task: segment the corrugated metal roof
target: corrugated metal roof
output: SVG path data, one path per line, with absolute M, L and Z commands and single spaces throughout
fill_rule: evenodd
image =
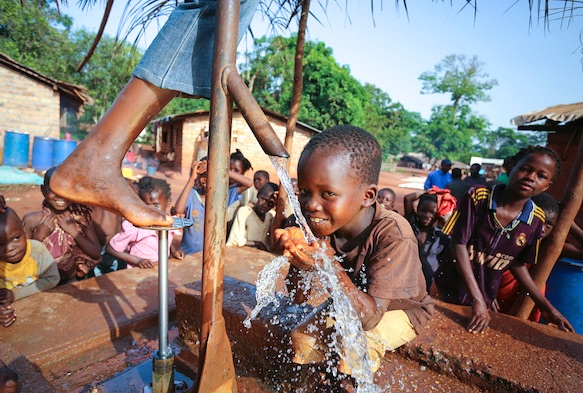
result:
M 514 117 L 511 121 L 512 124 L 516 126 L 520 126 L 537 121 L 545 119 L 551 120 L 560 123 L 568 123 L 583 118 L 583 102 L 578 103 L 555 105 L 542 110 L 537 111 Z

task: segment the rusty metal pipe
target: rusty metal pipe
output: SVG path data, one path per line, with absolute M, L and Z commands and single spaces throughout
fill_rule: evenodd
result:
M 229 161 L 231 136 L 232 102 L 223 89 L 221 82 L 223 70 L 228 66 L 235 64 L 238 29 L 239 1 L 227 0 L 219 0 L 213 60 L 209 137 L 209 150 L 207 180 L 207 196 L 205 210 L 202 281 L 202 322 L 200 338 L 200 376 L 202 375 L 206 357 L 209 355 L 207 346 L 210 333 L 215 322 L 222 322 L 222 314 L 225 240 L 226 234 L 226 215 L 228 196 Z M 232 362 L 232 359 L 225 359 L 225 362 Z
M 224 69 L 223 80 L 225 87 L 228 91 L 254 134 L 257 140 L 265 153 L 271 156 L 275 156 L 289 158 L 289 154 L 281 141 L 275 132 L 261 108 L 256 101 L 240 76 L 235 67 L 228 67 Z

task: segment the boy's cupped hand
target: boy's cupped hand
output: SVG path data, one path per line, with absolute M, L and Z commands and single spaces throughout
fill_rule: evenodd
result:
M 300 228 L 296 227 L 292 227 L 284 229 L 275 229 L 275 242 L 276 252 L 281 254 L 289 258 L 292 265 L 301 270 L 312 270 L 316 262 L 313 256 L 322 247 L 319 243 L 315 242 L 308 244 Z M 327 253 L 331 252 L 331 256 L 335 255 L 331 247 L 327 247 Z

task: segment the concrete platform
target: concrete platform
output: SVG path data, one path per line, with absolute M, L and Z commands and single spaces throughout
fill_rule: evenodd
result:
M 21 376 L 22 392 L 88 392 L 88 387 L 149 359 L 157 346 L 157 270 L 131 269 L 57 288 L 14 303 L 18 319 L 12 327 L 0 329 L 0 358 Z M 463 327 L 470 309 L 439 303 L 436 315 L 423 335 L 395 353 L 387 354 L 377 378 L 379 386 L 392 386 L 391 391 L 448 392 L 508 391 L 513 392 L 581 392 L 583 376 L 583 336 L 561 332 L 551 327 L 518 320 L 509 316 L 495 315 L 490 329 L 484 335 L 470 335 Z M 225 280 L 225 315 L 231 340 L 240 374 L 236 377 L 241 392 L 266 392 L 275 390 L 272 380 L 266 380 L 266 384 L 257 383 L 257 378 L 264 369 L 272 374 L 280 368 L 281 359 L 271 360 L 262 351 L 270 349 L 277 356 L 283 341 L 265 320 L 255 321 L 250 332 L 241 325 L 241 321 L 254 306 L 254 285 L 258 272 L 274 257 L 269 253 L 247 248 L 226 248 L 225 275 L 238 278 Z M 170 260 L 170 314 L 174 316 L 176 302 L 183 296 L 193 303 L 170 320 L 171 326 L 179 325 L 185 340 L 191 344 L 192 354 L 184 351 L 177 355 L 178 371 L 197 370 L 195 308 L 197 293 L 196 285 L 187 285 L 201 279 L 202 254 L 193 254 L 182 261 Z M 279 391 L 293 392 L 286 387 L 300 386 L 297 378 L 295 385 L 277 386 Z M 171 342 L 178 334 L 175 328 L 170 331 Z M 174 288 L 178 288 L 175 302 Z
M 145 342 L 157 338 L 158 310 L 158 298 L 157 269 L 143 269 L 133 268 L 59 287 L 13 303 L 18 318 L 10 328 L 0 328 L 0 343 L 9 343 L 11 348 L 36 367 L 49 382 L 68 377 L 77 370 L 83 370 L 84 380 L 76 381 L 75 385 L 98 381 L 122 370 L 127 366 L 128 351 L 139 351 L 136 342 Z M 248 282 L 255 282 L 258 272 L 274 258 L 272 254 L 249 248 L 228 247 L 224 272 Z M 202 267 L 202 253 L 187 255 L 183 261 L 171 259 L 169 263 L 169 309 L 172 316 L 175 308 L 174 289 L 178 286 L 201 279 Z M 72 392 L 73 387 L 64 382 L 58 382 L 61 391 Z M 112 364 L 93 366 L 108 359 Z M 9 364 L 4 358 L 4 351 L 0 351 L 0 359 Z
M 544 392 L 579 393 L 583 391 L 583 335 L 563 332 L 550 326 L 524 321 L 502 314 L 494 314 L 490 327 L 484 334 L 471 334 L 464 329 L 471 314 L 470 308 L 452 305 L 438 301 L 434 317 L 421 335 L 395 352 L 387 354 L 375 379 L 376 383 L 384 388 L 399 386 L 401 391 L 438 392 Z M 251 371 L 273 388 L 283 391 L 313 391 L 315 378 L 307 367 L 300 369 L 289 361 L 289 342 L 287 334 L 295 321 L 279 317 L 279 324 L 271 324 L 274 313 L 267 308 L 252 324 L 251 330 L 246 329 L 242 322 L 255 305 L 255 286 L 226 277 L 225 282 L 224 315 L 230 340 L 237 364 Z M 176 289 L 177 322 L 181 338 L 193 348 L 199 336 L 195 328 L 200 322 L 200 283 L 193 283 Z M 280 308 L 288 307 L 284 302 Z

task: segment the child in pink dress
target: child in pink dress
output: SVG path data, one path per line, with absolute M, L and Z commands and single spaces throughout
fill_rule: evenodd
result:
M 158 260 L 158 237 L 156 231 L 137 227 L 125 219 L 121 227 L 121 231 L 112 237 L 107 246 L 102 262 L 94 272 L 97 275 L 120 269 L 136 267 L 143 268 L 154 268 Z M 145 203 L 162 211 L 167 212 L 171 199 L 170 186 L 165 180 L 147 176 L 140 179 L 138 186 L 138 194 Z M 184 257 L 184 253 L 179 250 L 182 235 L 180 230 L 173 230 L 168 232 L 169 255 L 180 260 Z

